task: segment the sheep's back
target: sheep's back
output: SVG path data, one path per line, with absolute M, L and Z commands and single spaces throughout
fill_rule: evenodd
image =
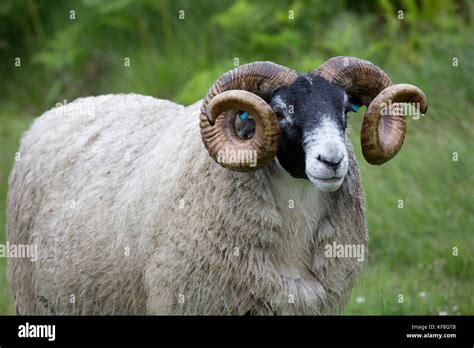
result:
M 26 259 L 10 259 L 9 276 L 18 311 L 22 313 L 127 313 L 143 311 L 140 283 L 140 259 L 136 254 L 137 237 L 124 221 L 130 218 L 124 213 L 127 197 L 131 193 L 126 187 L 154 155 L 153 161 L 160 162 L 159 153 L 169 156 L 164 150 L 170 146 L 169 138 L 180 135 L 170 134 L 170 126 L 185 132 L 189 121 L 183 112 L 186 108 L 168 101 L 131 94 L 81 98 L 69 104 L 54 108 L 36 119 L 21 141 L 19 161 L 15 163 L 9 182 L 8 213 L 8 237 L 11 244 L 37 244 L 39 255 L 37 263 Z M 165 165 L 160 171 L 167 170 Z

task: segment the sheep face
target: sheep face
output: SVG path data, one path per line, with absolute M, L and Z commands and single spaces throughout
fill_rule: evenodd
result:
M 277 116 L 281 132 L 280 144 L 277 154 L 277 159 L 286 171 L 294 177 L 310 180 L 312 184 L 321 190 L 331 192 L 337 190 L 342 184 L 348 169 L 348 155 L 346 145 L 345 132 L 347 124 L 347 113 L 352 109 L 348 96 L 342 88 L 330 83 L 323 78 L 311 74 L 299 76 L 294 83 L 275 92 L 271 99 L 270 105 Z M 252 136 L 254 131 L 254 123 L 251 118 L 243 120 L 237 116 L 236 129 L 239 136 L 246 139 Z
M 317 187 L 323 191 L 335 191 L 341 186 L 348 169 L 348 155 L 346 147 L 345 132 L 347 124 L 347 113 L 350 109 L 349 98 L 343 89 L 328 82 L 323 78 L 309 75 L 310 76 L 301 76 L 290 86 L 277 92 L 272 100 L 271 104 L 279 120 L 281 132 L 281 142 L 277 156 L 281 165 L 294 177 L 308 179 Z

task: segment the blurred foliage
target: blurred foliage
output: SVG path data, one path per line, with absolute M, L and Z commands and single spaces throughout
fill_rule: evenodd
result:
M 57 103 L 86 95 L 135 92 L 189 104 L 202 98 L 213 81 L 221 74 L 239 64 L 260 60 L 271 60 L 303 72 L 312 70 L 332 56 L 349 55 L 371 60 L 388 72 L 394 81 L 416 84 L 426 92 L 430 103 L 429 112 L 422 120 L 409 120 L 407 139 L 401 154 L 381 168 L 374 168 L 360 160 L 366 194 L 370 236 L 370 257 L 364 282 L 357 287 L 346 312 L 357 314 L 380 314 L 383 301 L 386 313 L 436 314 L 443 309 L 451 313 L 474 313 L 473 275 L 474 264 L 472 230 L 474 224 L 472 135 L 474 88 L 471 78 L 474 68 L 474 2 L 467 0 L 273 0 L 201 0 L 77 0 L 67 1 L 41 0 L 1 0 L 0 5 L 0 142 L 0 243 L 4 242 L 6 182 L 21 133 L 32 119 Z M 0 259 L 0 314 L 12 311 L 5 280 L 5 261 Z M 357 136 L 363 111 L 359 111 L 350 121 L 356 153 L 361 158 Z M 399 293 L 405 294 L 407 301 L 403 307 L 395 301 Z M 460 247 L 460 257 L 450 257 L 453 245 Z M 404 198 L 407 209 L 395 209 L 399 198 Z M 459 152 L 460 162 L 452 162 L 452 152 Z M 15 58 L 21 58 L 21 66 L 15 66 Z M 367 298 L 365 302 L 355 300 L 355 296 Z M 422 299 L 418 292 L 427 292 Z
M 148 0 L 135 1 L 129 0 L 108 1 L 90 0 L 61 2 L 49 0 L 4 0 L 0 6 L 0 49 L 2 60 L 0 71 L 5 80 L 33 80 L 19 91 L 16 83 L 2 84 L 0 90 L 2 96 L 17 96 L 21 100 L 31 100 L 31 104 L 46 107 L 65 97 L 69 99 L 82 95 L 133 90 L 168 98 L 179 97 L 180 101 L 189 102 L 200 98 L 206 90 L 201 88 L 216 78 L 221 71 L 232 67 L 237 57 L 240 64 L 254 60 L 271 59 L 301 70 L 311 70 L 330 56 L 351 54 L 372 60 L 385 67 L 407 64 L 417 68 L 429 78 L 430 69 L 438 68 L 430 65 L 444 56 L 444 63 L 457 55 L 466 69 L 474 67 L 472 52 L 472 28 L 473 4 L 469 1 L 426 0 L 374 1 L 359 1 L 355 4 L 348 0 L 325 1 L 321 0 L 232 1 Z M 473 98 L 473 88 L 468 73 L 454 77 L 450 74 L 444 78 L 458 78 L 455 82 L 467 85 L 466 98 Z M 15 57 L 21 57 L 23 69 L 12 69 Z M 208 77 L 199 89 L 194 88 L 203 75 Z M 130 57 L 131 69 L 125 69 L 123 60 Z M 190 93 L 182 94 L 183 84 Z

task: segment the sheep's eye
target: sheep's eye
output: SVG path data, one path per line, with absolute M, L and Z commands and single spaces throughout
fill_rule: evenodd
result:
M 285 118 L 284 112 L 282 110 L 279 110 L 275 111 L 275 114 L 277 118 L 279 121 Z
M 285 119 L 287 119 L 288 108 L 286 104 L 282 99 L 280 96 L 276 96 L 272 101 L 270 105 L 274 111 L 274 112 L 276 116 L 279 121 Z

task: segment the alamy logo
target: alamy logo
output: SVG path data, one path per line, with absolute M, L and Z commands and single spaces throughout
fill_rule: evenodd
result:
M 41 325 L 29 324 L 27 321 L 25 325 L 20 325 L 18 329 L 18 338 L 46 338 L 50 341 L 55 341 L 55 325 Z
M 393 103 L 391 98 L 388 103 L 382 103 L 381 106 L 382 107 L 381 112 L 381 116 L 386 117 L 384 116 L 396 115 L 405 117 L 409 117 L 411 116 L 414 120 L 418 120 L 423 115 L 420 110 L 422 104 L 417 102 L 407 103 Z
M 63 115 L 68 116 L 78 116 L 91 117 L 95 117 L 95 107 L 86 103 L 71 103 L 71 104 L 66 100 L 62 101 L 64 102 L 60 102 L 56 103 L 55 107 L 57 108 L 62 107 L 61 111 Z
M 217 162 L 220 163 L 244 164 L 248 164 L 252 167 L 256 167 L 257 163 L 257 150 L 231 150 L 227 148 L 224 150 L 219 150 L 217 156 Z
M 38 258 L 37 245 L 27 244 L 10 244 L 7 240 L 6 245 L 0 244 L 0 258 L 29 258 L 32 262 L 36 262 Z
M 331 243 L 333 244 L 328 244 L 324 246 L 325 251 L 324 253 L 327 258 L 356 258 L 358 262 L 363 262 L 365 259 L 365 246 L 362 244 L 339 244 L 336 242 Z

